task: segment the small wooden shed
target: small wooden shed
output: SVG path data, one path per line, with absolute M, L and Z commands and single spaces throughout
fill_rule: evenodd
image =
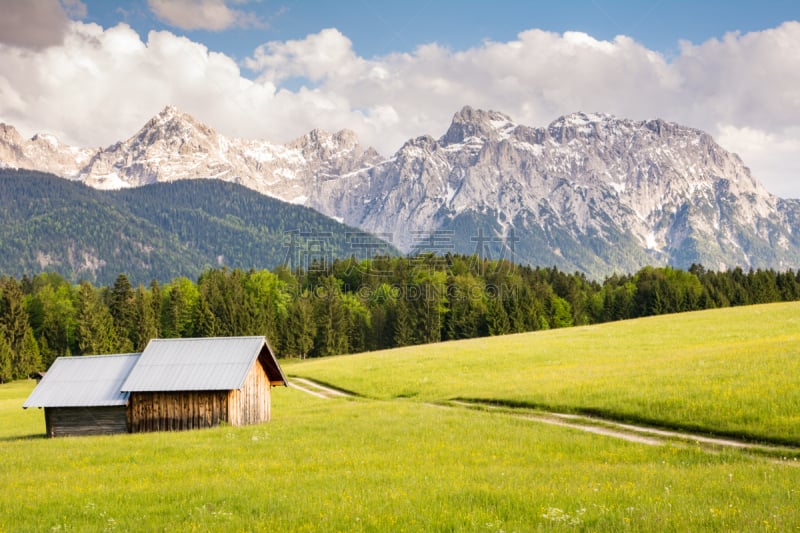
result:
M 57 359 L 22 406 L 44 408 L 47 435 L 51 437 L 208 428 L 224 423 L 234 426 L 267 422 L 271 415 L 271 387 L 288 383 L 266 338 L 262 336 L 183 339 L 153 339 L 141 354 L 62 357 Z
M 184 339 L 154 339 L 148 345 L 120 389 L 131 397 L 128 406 L 131 432 L 198 429 L 216 426 L 223 422 L 235 426 L 267 422 L 271 415 L 271 386 L 287 385 L 287 381 L 267 340 L 264 336 Z
M 138 359 L 140 354 L 70 357 L 61 357 L 54 362 L 24 404 L 22 408 L 37 407 L 44 409 L 47 437 L 125 433 L 129 431 L 127 409 L 129 394 L 121 391 L 121 386 Z

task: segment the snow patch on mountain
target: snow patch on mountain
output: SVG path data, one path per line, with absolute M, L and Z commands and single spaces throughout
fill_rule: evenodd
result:
M 0 166 L 48 171 L 105 190 L 187 179 L 219 179 L 235 182 L 284 201 L 305 205 L 362 230 L 391 235 L 395 245 L 408 252 L 418 245 L 420 233 L 441 231 L 475 231 L 479 223 L 499 254 L 509 235 L 515 234 L 517 261 L 557 265 L 600 275 L 617 270 L 630 270 L 647 263 L 686 265 L 697 260 L 713 266 L 797 266 L 800 256 L 797 227 L 800 223 L 800 205 L 769 194 L 736 155 L 726 152 L 706 133 L 662 120 L 632 121 L 601 113 L 573 113 L 558 118 L 545 127 L 522 126 L 503 113 L 465 107 L 455 114 L 449 128 L 439 139 L 426 135 L 409 140 L 389 159 L 360 144 L 352 131 L 329 132 L 317 129 L 285 145 L 259 140 L 228 138 L 169 105 L 128 139 L 102 149 L 67 147 L 51 134 L 39 134 L 25 141 L 12 126 L 0 125 Z M 467 235 L 448 249 L 472 254 L 475 235 Z

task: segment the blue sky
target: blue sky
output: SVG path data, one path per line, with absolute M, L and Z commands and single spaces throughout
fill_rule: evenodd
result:
M 514 39 L 519 32 L 533 28 L 557 32 L 580 31 L 602 40 L 610 40 L 623 33 L 651 49 L 671 56 L 677 53 L 680 39 L 698 43 L 735 31 L 745 33 L 774 27 L 787 20 L 800 19 L 800 3 L 795 0 L 752 1 L 626 0 L 510 1 L 464 0 L 412 0 L 390 2 L 377 0 L 330 1 L 261 1 L 231 6 L 256 15 L 263 24 L 259 27 L 232 27 L 224 31 L 183 30 L 160 19 L 148 7 L 146 0 L 85 0 L 88 16 L 83 20 L 109 27 L 125 21 L 144 38 L 151 29 L 164 29 L 177 32 L 237 59 L 244 59 L 258 46 L 267 41 L 299 39 L 326 28 L 336 28 L 351 39 L 355 52 L 364 57 L 380 56 L 395 52 L 412 52 L 418 45 L 436 42 L 451 49 L 464 50 L 479 45 L 483 40 L 506 41 Z
M 560 2 L 451 0 L 376 1 L 168 0 L 0 0 L 0 121 L 13 125 L 25 136 L 47 131 L 68 144 L 103 147 L 131 136 L 166 105 L 174 105 L 226 135 L 287 143 L 314 128 L 354 130 L 362 142 L 389 156 L 408 139 L 425 134 L 442 136 L 453 116 L 464 105 L 504 112 L 519 123 L 542 127 L 562 115 L 578 111 L 602 112 L 637 120 L 660 118 L 707 131 L 725 148 L 739 154 L 769 191 L 788 198 L 800 196 L 800 1 L 629 1 L 593 0 Z

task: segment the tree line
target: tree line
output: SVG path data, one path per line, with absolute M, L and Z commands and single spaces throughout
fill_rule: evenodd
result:
M 304 358 L 343 354 L 417 344 L 589 324 L 677 312 L 800 299 L 800 272 L 735 269 L 716 273 L 696 264 L 686 271 L 667 267 L 646 267 L 634 274 L 611 276 L 598 283 L 579 273 L 565 273 L 553 268 L 519 266 L 506 261 L 490 261 L 477 256 L 423 255 L 411 258 L 383 257 L 359 261 L 353 258 L 328 264 L 313 263 L 307 270 L 280 267 L 270 270 L 208 269 L 195 281 L 179 276 L 168 283 L 133 286 L 125 274 L 120 274 L 111 286 L 95 286 L 86 280 L 76 286 L 54 272 L 18 279 L 8 276 L 0 277 L 0 382 L 23 378 L 47 368 L 59 356 L 139 352 L 152 338 L 266 335 L 279 356 Z

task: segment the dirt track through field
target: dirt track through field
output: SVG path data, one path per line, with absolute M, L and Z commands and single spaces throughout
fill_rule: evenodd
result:
M 294 377 L 288 380 L 288 386 L 296 389 L 316 397 L 325 399 L 349 397 L 353 395 L 326 386 L 314 381 L 304 378 Z
M 707 451 L 712 452 L 727 448 L 732 448 L 767 455 L 773 458 L 779 458 L 782 463 L 800 466 L 800 448 L 796 447 L 754 443 L 735 439 L 711 437 L 694 433 L 660 429 L 617 422 L 609 419 L 554 412 L 532 412 L 519 409 L 505 408 L 485 403 L 457 401 L 450 401 L 449 406 L 487 411 L 541 423 L 560 426 L 648 445 L 696 445 Z
M 696 445 L 707 451 L 712 452 L 727 448 L 737 449 L 767 455 L 773 458 L 779 458 L 781 463 L 800 466 L 800 448 L 793 447 L 753 443 L 735 439 L 710 437 L 693 433 L 660 429 L 617 422 L 613 420 L 563 413 L 517 409 L 501 407 L 487 403 L 459 401 L 455 400 L 445 403 L 425 404 L 436 407 L 473 409 L 495 415 L 500 414 L 534 422 L 558 426 L 651 446 L 676 445 Z M 306 378 L 293 377 L 289 381 L 289 386 L 316 397 L 327 399 L 353 397 L 353 395 L 321 384 Z

